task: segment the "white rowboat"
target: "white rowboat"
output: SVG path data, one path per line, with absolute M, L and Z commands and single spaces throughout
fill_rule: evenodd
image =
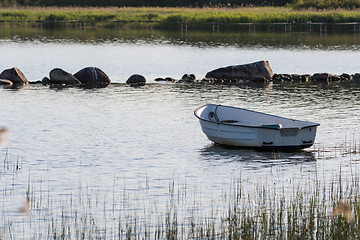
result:
M 312 146 L 314 143 L 317 128 L 320 124 L 316 123 L 296 120 L 258 112 L 244 109 L 227 106 L 208 104 L 196 109 L 194 113 L 199 120 L 203 131 L 208 138 L 215 143 L 223 145 L 241 147 L 272 149 L 279 149 L 294 150 L 306 148 Z

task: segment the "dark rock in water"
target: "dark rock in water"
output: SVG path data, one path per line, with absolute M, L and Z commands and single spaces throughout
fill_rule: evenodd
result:
M 311 75 L 307 74 L 302 75 L 298 74 L 274 74 L 272 79 L 274 83 L 289 82 L 308 82 L 311 77 Z
M 133 87 L 138 87 L 146 85 L 146 80 L 144 76 L 137 74 L 133 74 L 135 75 L 130 76 L 126 82 L 128 84 Z
M 302 79 L 301 75 L 297 74 L 292 74 L 291 76 L 291 80 L 295 82 L 301 82 L 302 80 Z
M 293 81 L 292 76 L 293 75 L 287 74 L 273 74 L 272 79 L 273 82 L 277 83 L 286 81 L 288 82 Z
M 50 85 L 51 84 L 51 80 L 47 77 L 44 77 L 41 82 L 42 82 L 43 85 Z
M 332 75 L 331 77 L 331 81 L 336 82 L 337 82 L 341 81 L 341 77 L 337 75 Z
M 282 74 L 273 74 L 272 81 L 276 83 L 281 82 L 283 81 L 283 77 Z
M 158 82 L 164 82 L 167 81 L 163 78 L 157 78 L 153 81 Z
M 3 87 L 11 87 L 13 85 L 12 81 L 5 79 L 0 79 L 0 86 Z
M 201 81 L 202 84 L 213 84 L 215 79 L 211 78 L 203 78 Z
M 344 73 L 340 75 L 341 80 L 344 81 L 348 81 L 352 80 L 352 76 L 350 74 Z
M 353 80 L 359 81 L 360 79 L 360 73 L 356 73 L 352 75 Z
M 94 67 L 88 67 L 81 70 L 74 74 L 74 75 L 81 83 L 83 85 L 86 87 L 95 88 L 108 86 L 111 82 L 109 78 L 101 69 Z
M 176 82 L 176 80 L 175 79 L 170 77 L 167 77 L 164 79 L 168 82 Z
M 160 82 L 176 82 L 176 80 L 170 77 L 165 77 L 167 78 L 157 78 L 153 81 Z
M 28 81 L 24 75 L 18 68 L 14 67 L 13 68 L 4 70 L 0 75 L 0 79 L 4 79 L 9 80 L 15 85 L 24 85 L 28 84 Z
M 222 79 L 241 79 L 250 80 L 258 78 L 264 78 L 269 80 L 273 77 L 273 73 L 268 61 L 260 61 L 258 62 L 241 65 L 231 66 L 220 68 L 207 73 L 205 78 L 213 77 L 211 78 Z
M 196 80 L 196 76 L 193 74 L 184 74 L 181 79 L 182 80 L 185 82 L 189 82 L 189 83 L 197 81 Z
M 28 84 L 31 85 L 29 84 L 33 85 L 38 84 L 43 84 L 42 81 L 38 80 L 36 81 L 29 81 Z
M 75 77 L 71 74 L 59 68 L 54 68 L 56 69 L 51 70 L 49 74 L 50 78 L 50 83 L 53 84 L 57 84 L 74 85 L 80 85 L 80 81 Z M 45 81 L 47 81 L 46 79 Z
M 293 75 L 287 74 L 282 74 L 282 80 L 288 82 L 289 82 L 293 81 L 292 76 Z
M 302 82 L 306 82 L 310 81 L 310 80 L 312 76 L 309 74 L 304 74 L 300 76 L 302 77 L 301 78 Z
M 318 82 L 328 82 L 330 79 L 331 75 L 328 73 L 316 73 L 311 77 L 311 81 Z

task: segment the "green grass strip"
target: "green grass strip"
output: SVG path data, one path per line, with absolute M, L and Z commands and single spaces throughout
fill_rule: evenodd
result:
M 164 24 L 186 22 L 192 24 L 225 23 L 223 24 L 246 23 L 299 23 L 319 22 L 332 23 L 337 23 L 360 22 L 360 12 L 353 10 L 328 10 L 324 11 L 296 10 L 289 8 L 280 8 L 265 7 L 261 8 L 25 8 L 21 9 L 9 8 L 0 9 L 0 21 L 7 21 L 11 22 L 22 21 L 44 21 L 48 22 L 63 21 L 103 22 L 121 21 L 126 22 L 131 22 L 154 21 L 160 24 Z

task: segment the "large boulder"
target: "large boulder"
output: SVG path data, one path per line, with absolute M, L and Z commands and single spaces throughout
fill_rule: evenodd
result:
M 207 78 L 226 79 L 240 79 L 247 80 L 262 79 L 266 79 L 270 80 L 272 78 L 273 74 L 272 69 L 271 69 L 268 61 L 258 61 L 260 62 L 256 62 L 248 64 L 232 66 L 225 67 L 217 69 L 207 73 L 205 77 Z
M 50 78 L 50 83 L 53 84 L 57 84 L 74 85 L 80 85 L 80 81 L 75 77 L 71 74 L 59 68 L 54 68 L 56 69 L 51 70 L 49 74 Z
M 138 87 L 146 85 L 146 78 L 144 76 L 137 74 L 133 74 L 135 75 L 130 76 L 126 82 L 128 84 L 133 87 Z
M 24 85 L 28 84 L 28 81 L 24 75 L 18 68 L 14 67 L 13 68 L 4 70 L 0 75 L 0 79 L 4 79 L 9 80 L 15 85 Z
M 108 86 L 111 82 L 109 78 L 101 69 L 94 67 L 87 67 L 83 69 L 74 74 L 75 77 L 80 81 L 82 85 L 84 85 L 88 87 L 104 87 Z

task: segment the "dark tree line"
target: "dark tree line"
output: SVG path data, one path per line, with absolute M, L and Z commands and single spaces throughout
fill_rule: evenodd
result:
M 62 6 L 105 7 L 111 6 L 122 7 L 140 7 L 144 6 L 155 7 L 195 7 L 218 6 L 282 6 L 292 2 L 289 0 L 273 0 L 269 1 L 265 0 L 0 0 L 1 6 L 10 5 L 33 6 Z

